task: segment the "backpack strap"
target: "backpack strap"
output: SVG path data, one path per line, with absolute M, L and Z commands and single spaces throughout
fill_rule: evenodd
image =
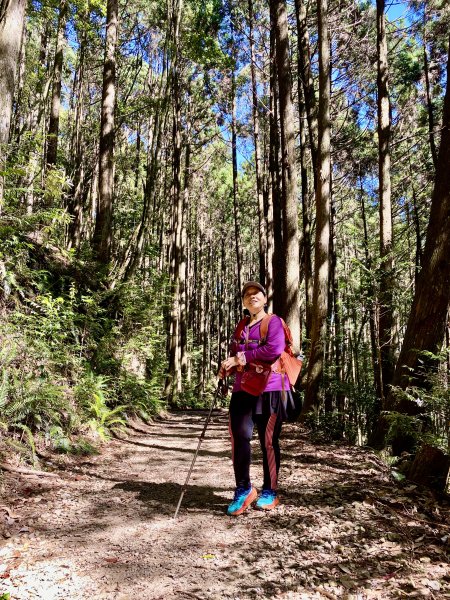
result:
M 265 343 L 267 336 L 269 323 L 273 315 L 271 312 L 262 319 L 260 329 L 260 342 L 261 344 Z M 292 353 L 290 349 L 293 343 L 293 340 L 291 332 L 285 321 L 280 317 L 283 328 L 285 336 L 285 351 Z
M 287 347 L 291 347 L 293 343 L 293 341 L 292 334 L 289 328 L 283 319 L 281 319 L 285 335 L 286 345 Z
M 235 341 L 239 342 L 244 329 L 248 324 L 250 319 L 247 315 L 239 322 L 235 330 L 233 337 Z
M 268 313 L 261 321 L 260 330 L 260 344 L 264 344 L 266 341 L 268 330 L 269 323 L 273 315 L 272 313 Z

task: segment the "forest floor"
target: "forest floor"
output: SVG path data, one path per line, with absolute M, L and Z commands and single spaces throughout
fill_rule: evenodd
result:
M 103 446 L 101 454 L 82 458 L 55 456 L 40 465 L 54 475 L 4 472 L 0 484 L 0 599 L 23 600 L 36 599 L 91 600 L 292 599 L 450 598 L 449 556 L 450 552 L 450 503 L 410 483 L 396 484 L 384 464 L 369 450 L 337 444 L 313 443 L 297 425 L 285 425 L 282 442 L 282 469 L 280 475 L 280 507 L 267 513 L 251 509 L 236 519 L 225 514 L 234 490 L 225 410 L 214 412 L 177 520 L 172 518 L 205 418 L 205 412 L 172 413 L 150 425 L 135 422 L 122 437 Z M 257 487 L 263 473 L 255 435 L 253 480 Z

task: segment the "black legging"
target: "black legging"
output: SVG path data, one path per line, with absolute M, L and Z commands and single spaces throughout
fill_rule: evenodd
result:
M 251 452 L 250 442 L 252 437 L 254 424 L 256 424 L 263 456 L 263 470 L 264 474 L 263 489 L 277 489 L 278 474 L 280 466 L 280 455 L 279 438 L 283 422 L 277 414 L 270 414 L 270 408 L 263 393 L 263 407 L 262 414 L 253 414 L 257 398 L 241 391 L 232 394 L 229 413 L 229 427 L 232 445 L 232 456 L 236 482 L 236 486 L 248 489 L 250 485 L 250 474 Z

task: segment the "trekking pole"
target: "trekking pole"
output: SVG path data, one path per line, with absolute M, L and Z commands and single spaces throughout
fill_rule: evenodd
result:
M 212 412 L 218 399 L 219 393 L 223 394 L 224 380 L 220 379 L 210 407 L 203 429 L 199 438 L 198 444 L 189 470 L 177 505 L 175 513 L 173 518 L 176 519 L 182 502 L 183 497 L 187 489 L 187 487 L 197 456 L 202 442 L 205 437 L 206 430 L 210 420 Z

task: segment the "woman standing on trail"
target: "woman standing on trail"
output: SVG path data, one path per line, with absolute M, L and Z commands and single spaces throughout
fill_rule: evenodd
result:
M 270 510 L 278 505 L 277 487 L 280 458 L 279 438 L 283 422 L 286 418 L 286 396 L 291 394 L 288 376 L 276 372 L 277 361 L 285 348 L 285 333 L 282 321 L 277 315 L 266 315 L 267 294 L 263 286 L 256 281 L 249 281 L 243 286 L 242 293 L 243 305 L 251 314 L 236 327 L 229 357 L 221 365 L 221 376 L 235 369 L 236 377 L 231 397 L 229 413 L 229 426 L 232 448 L 232 457 L 236 483 L 234 498 L 227 510 L 227 514 L 235 516 L 242 514 L 257 498 L 255 507 L 264 510 Z M 256 424 L 263 456 L 263 467 L 264 477 L 262 491 L 258 499 L 256 489 L 251 485 L 250 476 L 251 450 L 250 446 L 254 425 Z M 253 379 L 262 381 L 263 391 L 256 395 L 244 390 L 256 391 L 257 385 L 252 388 Z M 265 318 L 265 335 L 261 336 L 262 322 Z

